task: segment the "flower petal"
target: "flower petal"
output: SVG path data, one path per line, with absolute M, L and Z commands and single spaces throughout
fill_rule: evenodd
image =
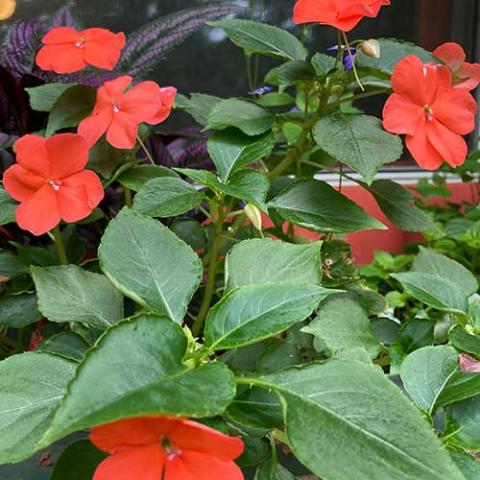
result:
M 406 140 L 406 146 L 419 166 L 427 170 L 435 170 L 439 168 L 443 162 L 443 158 L 430 142 L 427 137 L 426 128 L 426 120 L 420 124 L 420 125 L 414 135 L 407 135 Z
M 39 175 L 46 179 L 49 178 L 50 172 L 50 164 L 46 147 L 46 139 L 37 135 L 29 135 L 22 136 L 14 145 L 14 149 L 16 154 L 16 159 L 17 163 L 26 169 Z
M 42 43 L 45 45 L 65 44 L 69 43 L 74 44 L 81 39 L 81 35 L 74 28 L 70 27 L 57 27 L 49 30 L 46 35 L 42 39 Z
M 3 179 L 3 183 L 6 190 L 10 195 L 13 198 L 18 201 L 24 201 L 28 200 L 43 186 L 47 184 L 46 179 L 22 167 L 21 165 L 15 164 L 10 167 L 4 172 Z
M 100 102 L 99 108 L 102 108 L 108 104 L 113 107 L 113 105 L 119 103 L 124 94 L 126 89 L 132 84 L 133 80 L 132 76 L 124 75 L 112 80 L 105 82 L 99 89 L 97 95 L 97 106 Z
M 244 480 L 244 477 L 239 467 L 232 461 L 221 461 L 214 457 L 200 453 L 189 451 L 181 451 L 183 452 L 172 460 L 167 460 L 165 468 L 165 473 L 164 480 Z
M 233 460 L 239 457 L 242 453 L 244 448 L 243 441 L 237 437 L 232 437 L 196 422 L 185 420 L 182 422 L 178 422 L 177 426 L 169 433 L 169 438 L 174 445 L 179 447 L 182 451 L 185 449 L 207 454 L 218 459 L 226 461 Z
M 161 90 L 157 83 L 150 81 L 145 81 L 140 83 L 125 93 L 119 103 L 119 107 L 122 112 L 130 116 L 139 123 L 153 117 L 162 106 L 162 99 Z
M 476 88 L 480 83 L 480 64 L 465 63 L 457 72 L 457 78 L 461 80 L 453 86 L 455 88 L 462 89 L 470 91 Z
M 151 125 L 156 125 L 166 120 L 170 115 L 175 99 L 177 93 L 177 89 L 173 87 L 165 87 L 160 89 L 160 96 L 162 103 L 160 108 L 153 117 L 150 118 L 145 122 Z
M 462 136 L 454 133 L 439 122 L 435 120 L 427 123 L 427 127 L 426 130 L 428 139 L 435 149 L 451 167 L 456 167 L 461 165 L 465 162 L 468 152 L 468 147 L 466 142 Z
M 462 65 L 465 61 L 466 57 L 464 49 L 458 44 L 453 42 L 447 42 L 440 46 L 434 50 L 433 55 L 434 56 L 443 62 L 455 73 Z
M 138 131 L 139 123 L 129 115 L 122 111 L 115 114 L 107 133 L 107 141 L 116 148 L 121 149 L 131 149 L 135 146 L 136 138 Z
M 47 233 L 60 223 L 60 216 L 58 206 L 56 193 L 51 185 L 46 184 L 26 201 L 21 203 L 17 208 L 16 213 L 16 221 L 19 227 L 32 233 L 38 236 Z
M 47 140 L 46 145 L 47 152 L 50 164 L 50 179 L 54 180 L 61 179 L 80 171 L 85 167 L 88 161 L 88 145 L 85 139 L 80 135 L 71 133 L 55 134 Z
M 387 131 L 398 134 L 408 134 L 413 135 L 416 131 L 420 123 L 425 117 L 425 110 L 417 104 L 412 102 L 409 99 L 396 94 L 390 96 L 385 104 L 383 112 L 383 126 Z
M 79 125 L 77 130 L 78 134 L 84 138 L 89 147 L 93 147 L 96 143 L 109 128 L 113 120 L 113 109 L 107 107 L 95 114 L 82 120 Z
M 88 170 L 84 170 L 62 180 L 60 187 L 57 192 L 59 210 L 62 220 L 68 223 L 73 223 L 84 219 L 90 215 L 94 208 L 96 208 L 103 198 L 104 194 L 102 183 L 96 174 L 92 171 Z
M 161 480 L 165 459 L 164 453 L 159 442 L 158 443 L 136 448 L 126 449 L 118 452 L 104 460 L 98 467 L 94 475 L 93 480 Z
M 57 45 L 47 45 L 41 48 L 36 57 L 36 63 L 42 70 L 53 71 L 58 74 L 65 74 L 77 72 L 83 69 L 87 65 L 84 59 L 83 50 L 77 47 L 73 44 L 61 44 Z
M 181 420 L 168 417 L 138 417 L 118 421 L 96 427 L 90 430 L 90 441 L 98 448 L 105 452 L 112 453 L 119 449 L 152 443 L 156 443 L 162 436 L 166 436 L 175 426 Z
M 85 39 L 84 58 L 87 63 L 96 67 L 110 70 L 114 69 L 120 58 L 122 48 L 125 46 L 126 39 L 123 33 L 116 34 L 106 29 L 98 28 L 91 28 L 81 32 L 81 36 Z
M 477 109 L 477 105 L 472 95 L 468 91 L 457 89 L 453 89 L 445 92 L 439 96 L 432 106 L 435 118 L 453 132 L 457 134 L 464 135 L 471 133 L 475 128 L 475 116 Z

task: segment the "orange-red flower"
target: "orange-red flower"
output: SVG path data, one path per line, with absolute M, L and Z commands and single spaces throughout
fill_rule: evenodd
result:
M 168 417 L 141 417 L 116 422 L 92 429 L 90 439 L 95 446 L 111 455 L 99 465 L 92 480 L 243 480 L 243 474 L 234 461 L 243 452 L 243 442 L 239 438 L 231 437 L 198 423 L 184 419 Z
M 467 144 L 462 136 L 472 132 L 475 126 L 476 102 L 466 90 L 453 89 L 451 75 L 448 69 L 432 64 L 423 64 L 418 57 L 411 55 L 401 60 L 397 65 L 392 77 L 393 93 L 385 104 L 383 115 L 384 128 L 393 133 L 406 135 L 406 145 L 416 161 L 423 169 L 436 170 L 444 161 L 453 167 L 463 165 L 467 155 Z
M 97 100 L 92 115 L 81 122 L 77 132 L 84 137 L 90 146 L 94 145 L 103 134 L 107 131 L 107 141 L 113 146 L 120 149 L 130 149 L 134 147 L 140 124 L 144 122 L 153 125 L 160 123 L 168 118 L 175 98 L 176 91 L 173 87 L 161 88 L 153 81 L 144 81 L 126 91 L 133 81 L 131 76 L 122 76 L 114 80 L 106 82 L 97 92 Z
M 14 145 L 17 163 L 6 170 L 3 176 L 3 183 L 8 193 L 21 204 L 16 209 L 16 221 L 21 228 L 29 231 L 35 235 L 42 235 L 57 226 L 61 220 L 72 224 L 87 217 L 103 198 L 104 192 L 100 179 L 93 171 L 84 170 L 88 160 L 88 145 L 82 137 L 75 134 L 66 133 L 52 136 L 48 139 L 34 135 L 27 135 L 18 140 Z
M 296 24 L 311 23 L 318 23 L 331 26 L 343 31 L 347 32 L 351 30 L 365 17 L 376 17 L 382 6 L 387 6 L 391 4 L 390 0 L 297 0 L 294 9 L 294 21 Z
M 113 70 L 118 62 L 126 41 L 124 33 L 116 34 L 106 29 L 100 28 L 91 28 L 79 32 L 70 27 L 58 27 L 50 30 L 42 39 L 43 46 L 37 54 L 36 63 L 42 70 L 52 70 L 58 74 L 74 73 L 81 70 L 88 65 L 109 70 Z
M 449 68 L 453 75 L 454 84 L 454 88 L 464 89 L 469 91 L 475 89 L 480 83 L 480 64 L 474 64 L 466 62 L 466 55 L 464 50 L 460 45 L 450 42 L 442 45 L 436 49 L 433 53 L 434 56 L 442 61 Z

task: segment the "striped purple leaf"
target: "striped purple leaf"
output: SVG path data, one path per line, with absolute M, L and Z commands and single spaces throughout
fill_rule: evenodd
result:
M 129 35 L 127 43 L 118 66 L 118 70 L 139 77 L 144 76 L 158 64 L 170 50 L 201 28 L 207 22 L 230 15 L 238 14 L 243 8 L 235 4 L 215 3 L 200 7 L 183 10 L 161 18 Z

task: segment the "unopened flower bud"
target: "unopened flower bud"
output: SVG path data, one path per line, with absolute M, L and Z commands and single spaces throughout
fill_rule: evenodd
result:
M 339 84 L 338 84 L 331 86 L 331 90 L 330 90 L 332 95 L 340 97 L 344 92 L 344 86 Z
M 244 208 L 244 211 L 247 216 L 255 228 L 260 231 L 262 230 L 262 218 L 261 211 L 255 206 L 251 204 L 247 204 Z
M 380 44 L 377 40 L 373 39 L 368 40 L 361 43 L 361 49 L 364 54 L 370 57 L 376 58 L 380 58 L 381 49 Z

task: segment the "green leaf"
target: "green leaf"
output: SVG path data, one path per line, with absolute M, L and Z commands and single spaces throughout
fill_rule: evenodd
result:
M 15 214 L 18 203 L 10 197 L 10 195 L 2 188 L 0 188 L 0 225 L 5 225 L 15 221 Z
M 29 88 L 25 88 L 28 94 L 31 108 L 36 111 L 46 112 L 50 112 L 57 101 L 65 91 L 76 85 L 61 83 L 51 83 Z
M 59 130 L 71 127 L 75 127 L 85 118 L 90 114 L 94 106 L 96 99 L 96 90 L 86 85 L 74 85 L 61 94 L 53 106 L 50 114 L 46 131 L 46 136 L 49 137 Z
M 93 170 L 98 173 L 104 178 L 109 179 L 117 167 L 130 161 L 134 160 L 134 156 L 130 150 L 123 150 L 117 149 L 112 146 L 102 137 L 89 151 L 89 157 L 88 168 Z
M 261 388 L 241 385 L 238 389 L 238 393 L 236 398 L 228 408 L 227 412 L 227 416 L 235 422 L 250 428 L 255 428 L 268 430 L 276 428 L 283 429 L 283 419 L 282 406 L 280 400 L 276 394 Z
M 317 318 L 301 330 L 311 334 L 316 338 L 315 345 L 319 339 L 323 348 L 319 348 L 320 352 L 326 347 L 333 354 L 342 351 L 349 351 L 359 349 L 363 349 L 369 354 L 370 358 L 374 358 L 379 354 L 381 347 L 377 339 L 373 335 L 367 313 L 357 302 L 345 295 L 336 295 L 323 303 L 317 313 Z
M 276 210 L 284 218 L 293 223 L 309 229 L 322 232 L 347 233 L 361 230 L 386 229 L 383 224 L 366 214 L 364 210 L 325 182 L 314 180 L 302 180 L 293 183 L 284 190 L 267 205 Z
M 231 174 L 243 166 L 256 162 L 264 157 L 268 157 L 272 151 L 275 144 L 275 139 L 272 132 L 268 132 L 258 137 L 251 137 L 243 134 L 233 129 L 228 129 L 215 133 L 208 141 L 208 151 L 215 165 L 220 178 L 224 183 L 228 180 Z
M 480 337 L 476 335 L 468 333 L 461 325 L 456 325 L 450 330 L 449 335 L 449 340 L 452 345 L 459 350 L 463 352 L 471 354 L 480 359 Z
M 399 40 L 391 39 L 379 39 L 380 47 L 380 58 L 374 58 L 365 54 L 359 48 L 357 60 L 358 65 L 377 69 L 390 74 L 394 71 L 396 65 L 401 59 L 409 55 L 415 55 L 421 59 L 425 63 L 430 63 L 435 62 L 434 57 L 428 52 L 422 48 L 410 43 Z
M 189 99 L 183 97 L 185 101 L 181 105 L 177 105 L 180 109 L 184 110 L 192 116 L 196 122 L 203 126 L 207 125 L 210 113 L 214 106 L 223 100 L 222 98 L 205 94 L 193 93 Z M 181 96 L 177 94 L 177 102 Z
M 447 427 L 445 433 L 445 439 L 448 439 L 449 444 L 458 446 L 464 448 L 478 451 L 480 448 L 480 395 L 463 401 L 459 402 L 444 408 L 447 416 Z
M 471 373 L 455 372 L 439 396 L 437 403 L 439 407 L 448 405 L 480 395 L 480 375 L 477 373 Z
M 401 157 L 403 150 L 402 142 L 399 136 L 391 134 L 383 130 L 381 122 L 378 118 L 365 115 L 343 115 L 333 114 L 319 120 L 315 126 L 313 132 L 316 143 L 328 154 L 340 162 L 348 166 L 360 174 L 368 184 L 372 183 L 374 176 L 383 165 L 394 162 Z
M 37 297 L 35 294 L 21 293 L 23 294 L 0 297 L 0 325 L 4 325 L 15 328 L 21 328 L 33 324 L 42 318 L 42 314 L 39 312 L 37 304 Z
M 30 273 L 28 268 L 20 259 L 16 254 L 11 251 L 3 249 L 0 249 L 0 276 L 12 278 L 21 275 Z
M 420 409 L 432 415 L 437 407 L 439 398 L 447 384 L 458 368 L 458 355 L 454 348 L 446 346 L 429 346 L 417 350 L 408 355 L 402 364 L 400 373 L 403 384 L 410 397 Z
M 173 222 L 170 227 L 175 234 L 194 250 L 207 248 L 208 242 L 206 232 L 200 222 L 192 218 L 176 218 Z
M 41 268 L 32 266 L 32 272 L 37 292 L 39 308 L 43 315 L 53 322 L 78 322 L 102 328 L 106 328 L 123 317 L 123 297 L 104 276 L 90 272 L 73 265 Z
M 201 281 L 202 267 L 199 257 L 188 246 L 166 227 L 156 220 L 143 216 L 125 208 L 110 223 L 106 230 L 99 248 L 99 257 L 102 269 L 116 287 L 128 297 L 152 311 L 165 315 L 178 323 L 182 323 L 188 304 Z
M 307 55 L 307 51 L 300 41 L 293 35 L 279 28 L 265 24 L 249 20 L 236 20 L 222 20 L 209 23 L 209 25 L 223 29 L 226 33 L 232 42 L 249 53 L 258 53 L 266 55 L 278 57 L 288 60 L 305 60 Z
M 286 93 L 271 92 L 266 94 L 262 96 L 258 99 L 256 101 L 257 104 L 265 108 L 272 107 L 277 107 L 290 105 L 294 104 L 295 101 L 292 96 Z
M 170 177 L 175 178 L 179 177 L 174 171 L 162 166 L 154 165 L 139 165 L 141 166 L 134 167 L 121 174 L 116 180 L 125 187 L 136 192 L 146 183 L 152 179 Z
M 317 476 L 334 480 L 465 480 L 452 462 L 436 436 L 420 414 L 394 384 L 387 379 L 380 368 L 359 362 L 347 360 L 331 360 L 325 363 L 319 363 L 253 379 L 242 378 L 241 383 L 249 383 L 277 391 L 283 399 L 286 419 L 286 432 L 290 446 L 297 458 Z
M 240 99 L 226 99 L 216 104 L 212 109 L 208 118 L 207 129 L 214 129 L 221 130 L 230 127 L 236 127 L 245 134 L 251 136 L 257 136 L 263 134 L 272 128 L 275 119 L 274 115 L 256 104 Z
M 249 169 L 244 169 L 234 173 L 231 177 L 228 184 L 222 184 L 218 183 L 218 189 L 223 193 L 238 199 L 243 200 L 256 206 L 263 211 L 267 211 L 267 207 L 265 203 L 270 185 L 267 175 L 260 171 Z
M 221 414 L 232 401 L 235 394 L 235 382 L 229 369 L 222 363 L 210 363 L 195 369 L 186 368 L 181 361 L 187 350 L 187 340 L 180 327 L 164 317 L 142 315 L 120 323 L 108 330 L 88 353 L 78 368 L 76 376 L 70 384 L 66 395 L 57 411 L 50 428 L 41 443 L 44 447 L 73 432 L 129 417 L 155 415 L 169 415 L 202 418 Z
M 133 208 L 140 213 L 153 217 L 171 217 L 180 215 L 193 209 L 199 205 L 203 198 L 203 194 L 192 185 L 179 178 L 169 177 L 151 179 L 141 187 L 135 197 Z
M 89 348 L 89 346 L 80 335 L 77 334 L 70 331 L 64 331 L 66 332 L 61 332 L 47 339 L 40 345 L 36 351 L 46 352 L 55 355 L 77 362 L 80 362 Z
M 281 93 L 290 86 L 300 83 L 311 82 L 315 79 L 315 71 L 309 63 L 305 61 L 291 61 L 283 64 L 273 70 L 270 71 L 265 80 L 265 83 L 273 83 L 279 85 L 280 89 Z
M 90 480 L 93 478 L 95 471 L 98 466 L 107 456 L 107 454 L 99 450 L 88 440 L 81 440 L 67 447 L 59 458 L 54 467 L 50 480 Z
M 478 290 L 478 283 L 476 277 L 466 268 L 461 264 L 441 254 L 420 246 L 420 252 L 413 261 L 412 267 L 412 271 L 423 273 L 429 273 L 447 279 L 458 287 L 463 290 L 464 293 L 468 298 Z
M 175 170 L 191 179 L 195 182 L 205 186 L 217 194 L 221 193 L 253 204 L 265 212 L 267 208 L 265 201 L 270 185 L 268 178 L 265 174 L 259 171 L 250 169 L 245 169 L 235 172 L 230 178 L 228 183 L 224 183 L 218 180 L 216 176 L 211 172 L 204 170 L 177 168 Z
M 298 245 L 270 239 L 254 239 L 241 242 L 233 247 L 227 255 L 225 267 L 225 282 L 227 291 L 240 286 L 270 283 L 284 283 L 320 285 L 322 277 L 322 265 L 321 252 L 322 242 L 315 242 L 303 245 Z
M 235 348 L 257 342 L 276 335 L 308 317 L 317 306 L 321 299 L 336 292 L 312 285 L 271 284 L 251 285 L 237 288 L 231 291 L 226 295 L 211 309 L 206 319 L 205 334 L 205 344 L 211 351 Z
M 320 53 L 316 53 L 312 58 L 311 62 L 314 68 L 317 75 L 322 76 L 326 76 L 335 66 L 335 58 L 331 56 L 324 54 Z
M 449 280 L 431 274 L 414 272 L 407 272 L 390 275 L 401 283 L 407 294 L 431 307 L 445 311 L 463 314 L 465 315 L 468 310 L 468 302 L 466 296 L 460 288 Z
M 383 212 L 391 222 L 404 231 L 417 232 L 437 232 L 438 228 L 427 214 L 415 206 L 414 202 L 415 198 L 411 192 L 397 183 L 390 180 L 379 180 L 373 182 L 370 187 L 365 186 L 374 197 Z
M 63 396 L 68 383 L 74 375 L 76 363 L 45 353 L 36 353 L 30 352 L 12 356 L 0 363 L 0 464 L 19 462 L 31 456 L 38 450 L 37 444 L 50 424 L 54 412 Z
M 257 469 L 254 480 L 295 480 L 295 476 L 284 467 L 276 461 L 276 460 L 273 456 L 270 460 L 261 464 Z
M 473 456 L 469 454 L 458 451 L 451 450 L 450 455 L 455 463 L 464 476 L 466 480 L 480 480 L 480 462 Z

